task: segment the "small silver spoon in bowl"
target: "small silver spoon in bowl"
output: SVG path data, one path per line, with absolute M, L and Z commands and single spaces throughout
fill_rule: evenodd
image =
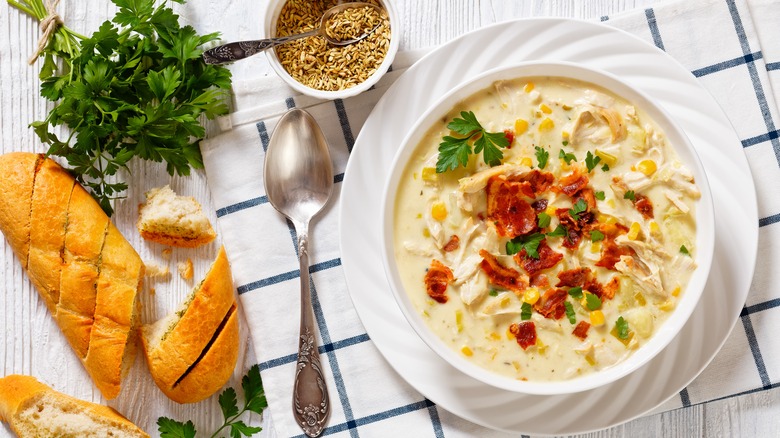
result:
M 309 281 L 308 242 L 308 229 L 310 221 L 321 211 L 330 198 L 334 181 L 328 145 L 321 130 L 312 116 L 304 110 L 292 109 L 282 116 L 270 139 L 264 162 L 264 186 L 270 204 L 292 222 L 295 227 L 300 265 L 301 297 L 299 347 L 293 393 L 293 415 L 307 436 L 316 437 L 322 433 L 331 410 L 326 383 L 320 363 L 315 324 L 312 307 Z
M 348 45 L 359 41 L 370 35 L 380 25 L 378 24 L 371 29 L 353 38 L 343 39 L 338 39 L 327 33 L 327 25 L 332 18 L 343 11 L 354 8 L 370 7 L 381 13 L 382 9 L 374 4 L 359 2 L 350 2 L 337 5 L 325 11 L 321 18 L 318 26 L 312 30 L 299 34 L 281 37 L 228 43 L 204 51 L 202 56 L 206 64 L 221 64 L 240 60 L 285 43 L 310 36 L 320 35 L 333 45 L 340 46 Z

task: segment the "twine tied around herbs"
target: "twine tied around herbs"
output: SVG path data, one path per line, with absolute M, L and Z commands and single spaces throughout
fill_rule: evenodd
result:
M 51 37 L 54 33 L 59 25 L 63 24 L 61 17 L 56 13 L 56 8 L 61 0 L 45 0 L 45 5 L 47 13 L 47 16 L 40 21 L 40 27 L 42 34 L 38 41 L 36 52 L 27 60 L 30 65 L 34 64 L 37 59 L 48 44 Z

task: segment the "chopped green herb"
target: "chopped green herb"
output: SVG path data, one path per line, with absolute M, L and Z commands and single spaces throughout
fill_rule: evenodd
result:
M 610 170 L 610 168 L 608 164 L 604 164 L 601 168 L 601 170 L 605 172 Z
M 585 212 L 587 209 L 587 204 L 584 199 L 580 198 L 573 206 L 568 212 L 575 221 L 579 219 L 579 214 Z
M 546 166 L 548 161 L 549 155 L 549 153 L 543 148 L 539 146 L 535 146 L 535 154 L 538 161 L 538 167 L 543 170 Z
M 572 161 L 576 161 L 576 157 L 575 155 L 571 153 L 566 153 L 562 148 L 559 153 L 559 158 L 563 159 L 566 163 L 567 164 L 571 164 Z
M 601 158 L 597 156 L 595 156 L 589 151 L 588 150 L 585 161 L 589 173 L 590 172 L 591 172 L 601 160 Z
M 594 294 L 589 293 L 585 295 L 586 297 L 586 303 L 589 310 L 597 310 L 601 307 L 602 303 L 601 299 L 596 295 Z
M 566 315 L 568 319 L 571 324 L 575 324 L 576 322 L 576 315 L 574 310 L 572 304 L 567 301 L 564 302 L 564 303 Z
M 590 237 L 592 242 L 597 242 L 603 240 L 605 237 L 603 233 L 598 230 L 592 230 L 590 233 Z
M 685 255 L 690 255 L 689 251 L 686 247 L 685 245 L 681 245 L 679 252 Z
M 574 287 L 569 289 L 568 294 L 574 298 L 578 300 L 582 298 L 583 296 L 583 292 L 581 287 Z
M 623 340 L 628 339 L 629 335 L 629 331 L 628 322 L 624 320 L 624 319 L 621 315 L 616 322 L 616 330 L 618 338 Z
M 489 291 L 489 295 L 493 297 L 496 297 L 498 295 L 498 291 L 496 289 L 492 289 Z
M 460 166 L 467 167 L 469 155 L 482 153 L 484 162 L 492 166 L 500 164 L 504 153 L 499 149 L 507 147 L 509 143 L 504 132 L 487 132 L 478 121 L 473 112 L 461 111 L 461 118 L 454 118 L 446 127 L 451 130 L 466 137 L 461 138 L 450 136 L 443 137 L 438 149 L 439 153 L 436 169 L 437 173 L 441 173 L 455 169 Z M 475 137 L 473 152 L 469 141 Z
M 552 237 L 558 237 L 567 236 L 567 230 L 563 226 L 559 224 L 552 232 L 548 233 L 546 233 L 547 236 Z
M 540 243 L 545 237 L 545 235 L 541 233 L 535 233 L 527 236 L 519 236 L 511 240 L 506 243 L 506 249 L 507 255 L 512 255 L 517 253 L 524 249 L 529 257 L 536 259 L 540 258 L 537 250 Z
M 635 201 L 635 192 L 632 190 L 627 190 L 624 195 L 624 199 L 628 199 L 632 201 Z
M 541 228 L 545 228 L 549 226 L 551 221 L 551 217 L 546 213 L 542 212 L 537 215 L 538 223 L 538 227 Z
M 531 318 L 532 314 L 532 307 L 529 303 L 525 302 L 522 303 L 521 312 L 521 320 L 527 320 Z
M 596 191 L 594 194 L 595 198 L 598 200 L 605 200 L 605 192 L 603 191 Z
M 565 146 L 567 146 L 569 143 L 569 141 L 565 140 L 563 142 L 562 140 L 562 145 Z

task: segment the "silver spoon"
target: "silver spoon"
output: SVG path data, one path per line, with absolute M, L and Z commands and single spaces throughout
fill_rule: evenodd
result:
M 293 414 L 306 435 L 316 437 L 322 433 L 331 410 L 326 384 L 320 363 L 314 318 L 313 319 L 309 279 L 308 244 L 308 227 L 311 220 L 320 212 L 331 196 L 333 184 L 333 173 L 328 144 L 320 128 L 309 113 L 300 109 L 291 109 L 280 119 L 268 145 L 264 165 L 264 185 L 268 199 L 272 206 L 292 222 L 296 231 L 300 266 L 301 302 L 299 348 L 293 392 Z
M 231 62 L 249 57 L 270 48 L 295 40 L 316 35 L 320 35 L 333 45 L 342 46 L 354 43 L 367 37 L 380 25 L 378 24 L 370 30 L 355 38 L 340 40 L 333 37 L 326 32 L 326 26 L 333 16 L 348 9 L 355 8 L 370 7 L 381 13 L 382 9 L 375 5 L 369 3 L 351 2 L 337 5 L 325 11 L 317 27 L 309 31 L 300 34 L 288 36 L 229 43 L 212 48 L 203 52 L 202 56 L 206 64 L 219 64 Z

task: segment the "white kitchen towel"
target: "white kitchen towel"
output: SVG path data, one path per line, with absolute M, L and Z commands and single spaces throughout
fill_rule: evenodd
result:
M 492 436 L 495 432 L 477 427 L 442 410 L 405 383 L 381 357 L 359 321 L 346 288 L 339 251 L 338 208 L 340 185 L 354 141 L 375 103 L 402 72 L 426 51 L 399 52 L 391 71 L 371 90 L 348 100 L 321 101 L 297 94 L 276 77 L 265 77 L 234 84 L 235 112 L 221 121 L 223 133 L 203 143 L 202 151 L 222 237 L 232 264 L 234 277 L 263 377 L 271 416 L 278 436 L 301 435 L 291 415 L 291 399 L 298 330 L 299 276 L 294 229 L 270 206 L 263 190 L 262 171 L 264 152 L 279 116 L 292 107 L 306 108 L 320 123 L 330 144 L 336 178 L 334 197 L 324 213 L 312 225 L 310 255 L 314 306 L 321 337 L 321 360 L 326 372 L 334 409 L 325 435 L 352 436 Z M 780 255 L 780 197 L 773 195 L 780 184 L 780 119 L 772 87 L 780 91 L 780 9 L 772 0 L 700 0 L 663 3 L 651 8 L 600 18 L 604 23 L 630 32 L 666 51 L 690 70 L 723 106 L 741 141 L 755 179 L 759 205 L 759 262 L 748 299 L 735 330 L 711 365 L 690 386 L 656 410 L 665 410 L 775 387 L 780 383 L 780 320 L 780 275 L 775 268 Z

